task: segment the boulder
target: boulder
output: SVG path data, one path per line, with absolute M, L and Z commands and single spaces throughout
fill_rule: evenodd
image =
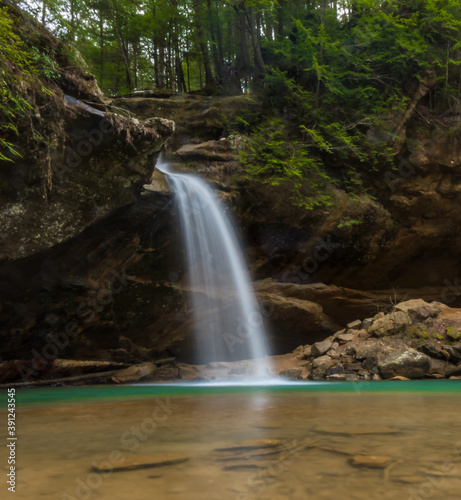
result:
M 321 356 L 329 351 L 332 346 L 332 341 L 328 339 L 323 340 L 325 341 L 314 343 L 312 346 L 311 350 L 311 354 L 313 357 L 317 357 Z
M 407 349 L 394 349 L 385 355 L 384 359 L 380 360 L 378 364 L 379 371 L 383 379 L 389 379 L 399 375 L 410 379 L 415 379 L 422 378 L 425 374 L 429 372 L 431 366 L 429 357 L 411 348 Z
M 333 365 L 333 361 L 332 360 L 329 356 L 325 355 L 317 358 L 313 361 L 313 365 L 314 369 L 322 369 L 326 370 L 332 366 Z
M 413 320 L 419 320 L 419 321 L 427 319 L 427 318 L 436 316 L 443 310 L 447 308 L 446 305 L 436 301 L 429 303 L 421 299 L 414 299 L 408 301 L 402 302 L 396 305 L 394 308 L 395 311 L 400 311 L 406 314 Z
M 368 331 L 369 334 L 374 335 L 379 337 L 397 332 L 412 323 L 410 316 L 406 312 L 400 311 L 396 311 L 382 317 L 373 322 Z
M 347 342 L 349 342 L 356 338 L 356 334 L 354 333 L 338 333 L 340 334 L 335 334 L 334 339 L 341 344 L 343 344 Z
M 447 354 L 448 358 L 451 363 L 456 364 L 461 362 L 461 345 L 457 345 L 453 346 L 449 345 L 444 345 L 442 349 L 442 353 Z
M 358 360 L 363 360 L 367 359 L 372 360 L 377 362 L 378 358 L 380 354 L 383 350 L 383 346 L 379 345 L 379 341 L 373 340 L 369 340 L 362 343 L 358 342 L 354 344 L 355 348 L 355 352 L 354 357 Z

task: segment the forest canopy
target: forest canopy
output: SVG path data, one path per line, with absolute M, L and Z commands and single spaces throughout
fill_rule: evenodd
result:
M 422 70 L 430 66 L 438 70 L 438 77 L 446 78 L 445 86 L 460 89 L 459 59 L 461 22 L 460 5 L 457 0 L 312 0 L 250 0 L 225 2 L 218 0 L 46 0 L 40 1 L 28 0 L 17 3 L 61 39 L 74 43 L 90 66 L 105 92 L 115 94 L 151 86 L 189 92 L 205 88 L 237 92 L 251 88 L 256 89 L 264 85 L 260 80 L 266 75 L 273 76 L 266 84 L 270 85 L 282 74 L 313 93 L 318 101 L 323 90 L 333 93 L 347 93 L 366 77 L 371 83 L 362 89 L 363 97 L 368 100 L 388 87 L 403 85 L 411 78 L 417 78 Z
M 266 115 L 261 123 L 242 115 L 239 130 L 252 134 L 252 141 L 240 157 L 248 175 L 274 185 L 287 182 L 294 186 L 294 201 L 308 208 L 330 202 L 323 189 L 331 180 L 326 166 L 341 165 L 342 187 L 353 191 L 361 188 L 361 179 L 355 173 L 363 167 L 370 171 L 392 160 L 392 148 L 387 140 L 363 140 L 366 136 L 399 135 L 399 129 L 389 129 L 389 117 L 407 109 L 416 94 L 419 103 L 433 114 L 461 113 L 461 6 L 459 0 L 230 0 L 28 0 L 16 2 L 18 6 L 33 15 L 36 20 L 83 56 L 107 96 L 123 95 L 142 88 L 165 89 L 172 93 L 197 92 L 209 95 L 234 95 L 253 92 L 262 99 Z M 51 54 L 39 53 L 31 46 L 29 57 L 24 52 L 23 66 L 38 61 L 50 80 L 54 79 Z M 2 36 L 0 24 L 0 50 L 14 52 L 1 46 Z M 6 19 L 3 23 L 5 30 L 12 23 Z

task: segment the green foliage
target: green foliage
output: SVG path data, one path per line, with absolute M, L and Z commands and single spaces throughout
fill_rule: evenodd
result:
M 18 132 L 16 122 L 33 108 L 21 91 L 35 73 L 28 53 L 19 37 L 14 31 L 14 21 L 7 8 L 3 6 L 0 10 L 0 135 L 0 160 L 11 161 L 13 156 L 20 156 L 14 145 L 7 137 L 14 137 Z
M 308 151 L 303 143 L 289 140 L 286 127 L 282 120 L 273 119 L 258 129 L 257 133 L 253 135 L 248 147 L 240 152 L 240 159 L 245 169 L 247 176 L 263 183 L 275 186 L 283 184 L 289 184 L 293 191 L 292 199 L 294 204 L 309 209 L 320 206 L 331 206 L 333 197 L 325 192 L 325 188 L 331 180 L 322 168 L 320 162 L 310 156 Z
M 61 50 L 62 44 L 57 44 L 47 32 L 42 33 L 33 20 L 23 18 L 23 14 L 13 6 L 3 6 L 0 2 L 0 161 L 13 162 L 25 151 L 33 151 L 35 166 L 44 188 L 43 197 L 51 187 L 51 176 L 49 156 L 51 149 L 56 147 L 59 141 L 58 137 L 62 132 L 59 125 L 57 99 L 53 91 L 47 85 L 60 76 L 55 51 Z M 58 56 L 65 58 L 64 52 Z
M 31 63 L 33 64 L 35 69 L 39 71 L 40 74 L 48 80 L 52 80 L 60 77 L 61 75 L 57 64 L 53 57 L 44 52 L 40 51 L 37 47 L 31 47 L 30 52 Z

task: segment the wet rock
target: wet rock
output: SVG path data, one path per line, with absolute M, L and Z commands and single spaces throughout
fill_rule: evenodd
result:
M 386 468 L 395 460 L 390 457 L 382 456 L 361 455 L 357 455 L 349 459 L 350 464 L 356 467 L 362 467 L 382 469 Z
M 324 354 L 332 347 L 332 341 L 327 339 L 323 341 L 313 344 L 311 350 L 311 355 L 314 357 L 322 356 Z
M 200 371 L 196 366 L 184 364 L 178 364 L 177 367 L 179 375 L 180 380 L 198 380 L 202 379 L 202 375 Z
M 386 354 L 385 358 L 378 363 L 379 372 L 384 379 L 389 379 L 396 376 L 402 376 L 411 379 L 415 379 L 422 378 L 430 369 L 430 361 L 429 357 L 411 348 L 409 349 L 395 349 Z
M 279 376 L 285 378 L 292 380 L 301 380 L 302 378 L 303 370 L 300 368 L 294 368 L 292 369 L 284 370 L 279 373 Z
M 134 470 L 139 469 L 159 467 L 174 465 L 186 462 L 190 459 L 189 457 L 168 453 L 150 456 L 123 456 L 122 464 L 118 466 L 113 466 L 111 463 L 106 465 L 104 462 L 98 466 L 94 465 L 92 469 L 99 473 L 108 472 L 112 472 Z
M 336 374 L 327 375 L 325 380 L 334 381 L 347 381 L 348 379 L 346 374 L 344 373 L 340 373 Z
M 395 376 L 388 380 L 395 381 L 410 381 L 411 379 L 401 376 Z

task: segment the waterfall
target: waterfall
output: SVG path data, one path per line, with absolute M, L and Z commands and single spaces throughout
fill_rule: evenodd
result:
M 196 353 L 200 365 L 212 362 L 248 359 L 252 361 L 252 376 L 259 378 L 269 376 L 266 356 L 268 352 L 267 338 L 258 304 L 255 298 L 237 237 L 231 220 L 213 191 L 207 183 L 195 175 L 172 172 L 168 164 L 159 159 L 156 168 L 166 174 L 168 182 L 175 195 L 175 201 L 180 220 L 180 224 L 187 257 L 190 293 L 195 325 Z

